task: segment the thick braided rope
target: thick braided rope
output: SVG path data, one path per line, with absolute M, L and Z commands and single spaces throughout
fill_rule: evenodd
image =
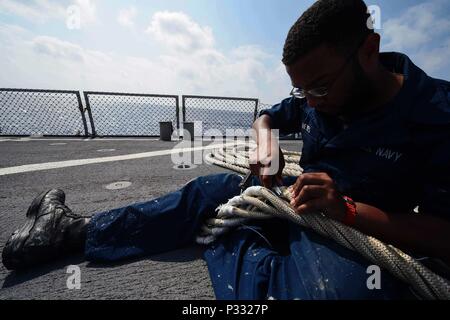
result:
M 240 151 L 236 148 L 220 148 L 209 154 L 205 156 L 206 161 L 213 164 L 243 174 L 247 174 L 249 167 L 249 155 L 248 151 Z M 286 164 L 283 173 L 284 176 L 297 176 L 302 175 L 303 171 L 298 164 L 302 153 L 283 150 L 284 155 Z
M 326 217 L 322 214 L 316 214 L 300 216 L 295 213 L 286 200 L 290 201 L 288 192 L 284 192 L 284 199 L 278 197 L 271 191 L 262 187 L 250 187 L 242 195 L 234 198 L 217 209 L 218 213 L 216 218 L 207 220 L 202 228 L 201 233 L 197 238 L 197 242 L 201 244 L 210 244 L 220 236 L 238 227 L 242 226 L 251 219 L 270 219 L 276 217 L 287 219 L 302 226 L 311 228 L 321 235 L 333 239 L 340 244 L 349 249 L 359 252 L 362 256 L 384 268 L 403 281 L 409 283 L 424 299 L 450 299 L 450 282 L 430 270 L 399 249 L 381 242 L 354 229 Z M 248 153 L 244 151 L 221 149 L 207 156 L 207 160 L 212 163 L 244 174 L 248 172 Z M 282 174 L 297 176 L 303 172 L 297 164 L 302 154 L 284 151 L 287 165 L 292 164 Z

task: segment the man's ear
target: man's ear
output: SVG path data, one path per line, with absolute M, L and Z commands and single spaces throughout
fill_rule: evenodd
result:
M 368 71 L 375 70 L 378 66 L 379 60 L 380 46 L 381 36 L 377 33 L 373 33 L 368 35 L 365 41 L 362 45 L 359 52 L 359 58 L 362 68 Z

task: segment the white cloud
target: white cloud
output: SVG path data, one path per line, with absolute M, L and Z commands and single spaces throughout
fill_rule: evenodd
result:
M 88 50 L 78 45 L 52 37 L 46 36 L 39 36 L 32 39 L 30 43 L 33 51 L 38 55 L 40 59 L 44 59 L 65 65 L 71 65 L 69 64 L 77 65 L 81 68 L 86 68 L 104 66 L 114 62 L 114 58 L 112 55 L 93 50 Z
M 0 0 L 0 12 L 3 12 L 19 16 L 28 20 L 36 22 L 41 23 L 45 22 L 50 19 L 63 19 L 65 16 L 65 7 L 58 2 L 54 2 L 46 0 L 36 0 L 28 1 L 24 2 L 15 0 Z
M 428 50 L 419 50 L 415 55 L 418 62 L 421 67 L 428 72 L 437 74 L 438 70 L 442 72 L 438 74 L 448 80 L 449 79 L 450 63 L 449 59 L 450 55 L 450 37 L 439 46 Z
M 250 59 L 248 58 L 257 59 L 266 59 L 270 57 L 264 50 L 264 49 L 259 46 L 253 45 L 247 45 L 245 46 L 241 46 L 234 49 L 231 53 L 233 57 L 243 59 Z
M 383 34 L 385 41 L 382 47 L 384 51 L 399 51 L 409 54 L 414 61 L 428 73 L 432 74 L 443 75 L 439 72 L 450 67 L 450 61 L 448 58 L 450 51 L 449 47 L 450 41 L 450 22 L 447 16 L 448 8 L 446 2 L 442 0 L 433 0 L 409 8 L 399 17 L 387 20 L 383 26 Z
M 82 62 L 84 62 L 84 53 L 82 48 L 69 42 L 59 40 L 55 38 L 44 36 L 40 36 L 32 39 L 32 46 L 34 51 L 39 54 L 46 55 L 52 58 L 57 59 L 67 59 Z
M 135 23 L 134 22 L 134 18 L 136 17 L 137 13 L 137 9 L 134 7 L 129 7 L 131 8 L 124 9 L 119 11 L 119 14 L 117 19 L 119 24 L 125 27 L 134 27 Z
M 112 52 L 106 53 L 91 50 L 75 43 L 49 36 L 38 36 L 25 32 L 18 32 L 19 36 L 10 38 L 7 46 L 2 43 L 2 26 L 0 23 L 0 51 L 9 58 L 0 61 L 0 86 L 17 87 L 69 89 L 172 94 L 190 94 L 251 97 L 260 98 L 263 102 L 275 103 L 287 96 L 290 86 L 290 82 L 278 58 L 266 53 L 263 48 L 252 45 L 243 46 L 224 52 L 214 47 L 214 37 L 211 29 L 199 25 L 186 15 L 177 13 L 176 15 L 166 14 L 162 16 L 180 18 L 177 23 L 154 16 L 151 33 L 155 36 L 155 41 L 168 49 L 159 56 L 145 57 L 137 55 L 123 55 Z M 168 35 L 169 31 L 176 34 L 172 39 L 156 38 Z M 181 50 L 174 50 L 181 45 L 174 43 L 175 39 L 182 39 Z M 15 26 L 4 26 L 5 31 L 14 30 Z
M 206 26 L 201 26 L 184 13 L 164 11 L 155 13 L 147 30 L 154 40 L 163 45 L 168 50 L 168 54 L 162 55 L 161 60 L 162 64 L 168 67 L 177 77 L 177 84 L 186 93 L 212 95 L 239 96 L 261 97 L 267 101 L 277 101 L 286 96 L 289 90 L 290 82 L 284 69 L 279 68 L 280 63 L 278 59 L 265 52 L 263 48 L 253 45 L 248 45 L 237 47 L 226 53 L 215 48 L 215 40 L 212 30 Z
M 96 10 L 96 6 L 93 0 L 74 0 L 74 4 L 80 8 L 81 17 L 81 21 L 83 26 L 89 25 L 97 22 Z
M 14 0 L 0 0 L 0 12 L 3 12 L 24 18 L 32 22 L 39 23 L 44 23 L 50 20 L 55 19 L 66 21 L 67 17 L 67 8 L 72 5 L 78 6 L 82 26 L 90 25 L 96 22 L 96 6 L 92 0 L 76 0 L 72 1 L 68 0 L 63 1 L 41 0 L 20 1 Z
M 213 47 L 214 43 L 214 39 L 212 31 L 209 27 L 202 27 L 185 14 L 181 12 L 172 12 L 165 11 L 161 12 L 158 12 L 153 15 L 150 25 L 146 31 L 157 40 L 173 50 L 180 51 L 190 52 Z
M 384 25 L 384 35 L 387 37 L 388 41 L 386 45 L 386 49 L 394 49 L 401 50 L 420 47 L 420 46 L 443 34 L 447 34 L 450 29 L 450 21 L 445 17 L 439 17 L 439 7 L 438 2 L 430 2 L 428 3 L 424 3 L 411 7 L 404 13 L 400 17 L 388 20 Z
M 30 33 L 24 28 L 16 25 L 12 25 L 3 23 L 0 23 L 0 41 L 6 44 L 10 43 L 14 43 L 14 40 L 18 37 L 23 37 Z

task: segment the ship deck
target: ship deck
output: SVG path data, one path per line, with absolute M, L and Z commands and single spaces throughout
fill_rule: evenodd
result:
M 66 192 L 66 204 L 74 211 L 89 215 L 139 202 L 148 201 L 180 188 L 195 177 L 228 171 L 205 163 L 186 170 L 175 170 L 170 153 L 180 142 L 165 142 L 149 138 L 95 139 L 67 138 L 36 138 L 0 137 L 0 251 L 14 230 L 24 223 L 27 209 L 34 197 L 43 191 L 58 187 Z M 215 298 L 206 264 L 202 258 L 203 247 L 193 246 L 174 251 L 112 265 L 96 264 L 85 262 L 82 254 L 70 256 L 25 272 L 9 272 L 0 263 L 0 299 L 149 299 L 153 300 L 182 299 L 202 300 Z M 81 290 L 69 290 L 66 285 L 68 277 L 67 270 L 68 265 L 78 265 L 81 269 Z M 301 149 L 301 141 L 284 141 L 280 144 L 285 149 L 296 151 Z M 195 147 L 210 147 L 211 141 L 197 141 Z M 132 183 L 127 188 L 117 189 L 127 185 L 119 182 Z

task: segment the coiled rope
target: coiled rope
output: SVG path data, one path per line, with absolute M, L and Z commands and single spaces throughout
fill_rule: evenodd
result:
M 407 283 L 424 299 L 450 299 L 450 282 L 432 271 L 399 249 L 364 234 L 359 231 L 327 217 L 321 213 L 298 216 L 290 205 L 290 195 L 285 187 L 281 198 L 270 190 L 259 186 L 247 188 L 243 194 L 232 199 L 226 204 L 220 206 L 217 210 L 217 216 L 205 222 L 197 239 L 197 243 L 205 245 L 212 243 L 220 236 L 225 234 L 253 219 L 271 219 L 275 217 L 286 219 L 302 226 L 310 228 L 321 235 L 334 240 L 345 247 L 359 253 L 367 259 L 392 273 L 396 277 Z M 206 156 L 206 160 L 211 163 L 243 174 L 247 173 L 249 169 L 249 150 L 227 149 L 221 148 Z M 284 151 L 286 166 L 283 172 L 284 176 L 299 176 L 304 172 L 298 165 L 302 153 Z

